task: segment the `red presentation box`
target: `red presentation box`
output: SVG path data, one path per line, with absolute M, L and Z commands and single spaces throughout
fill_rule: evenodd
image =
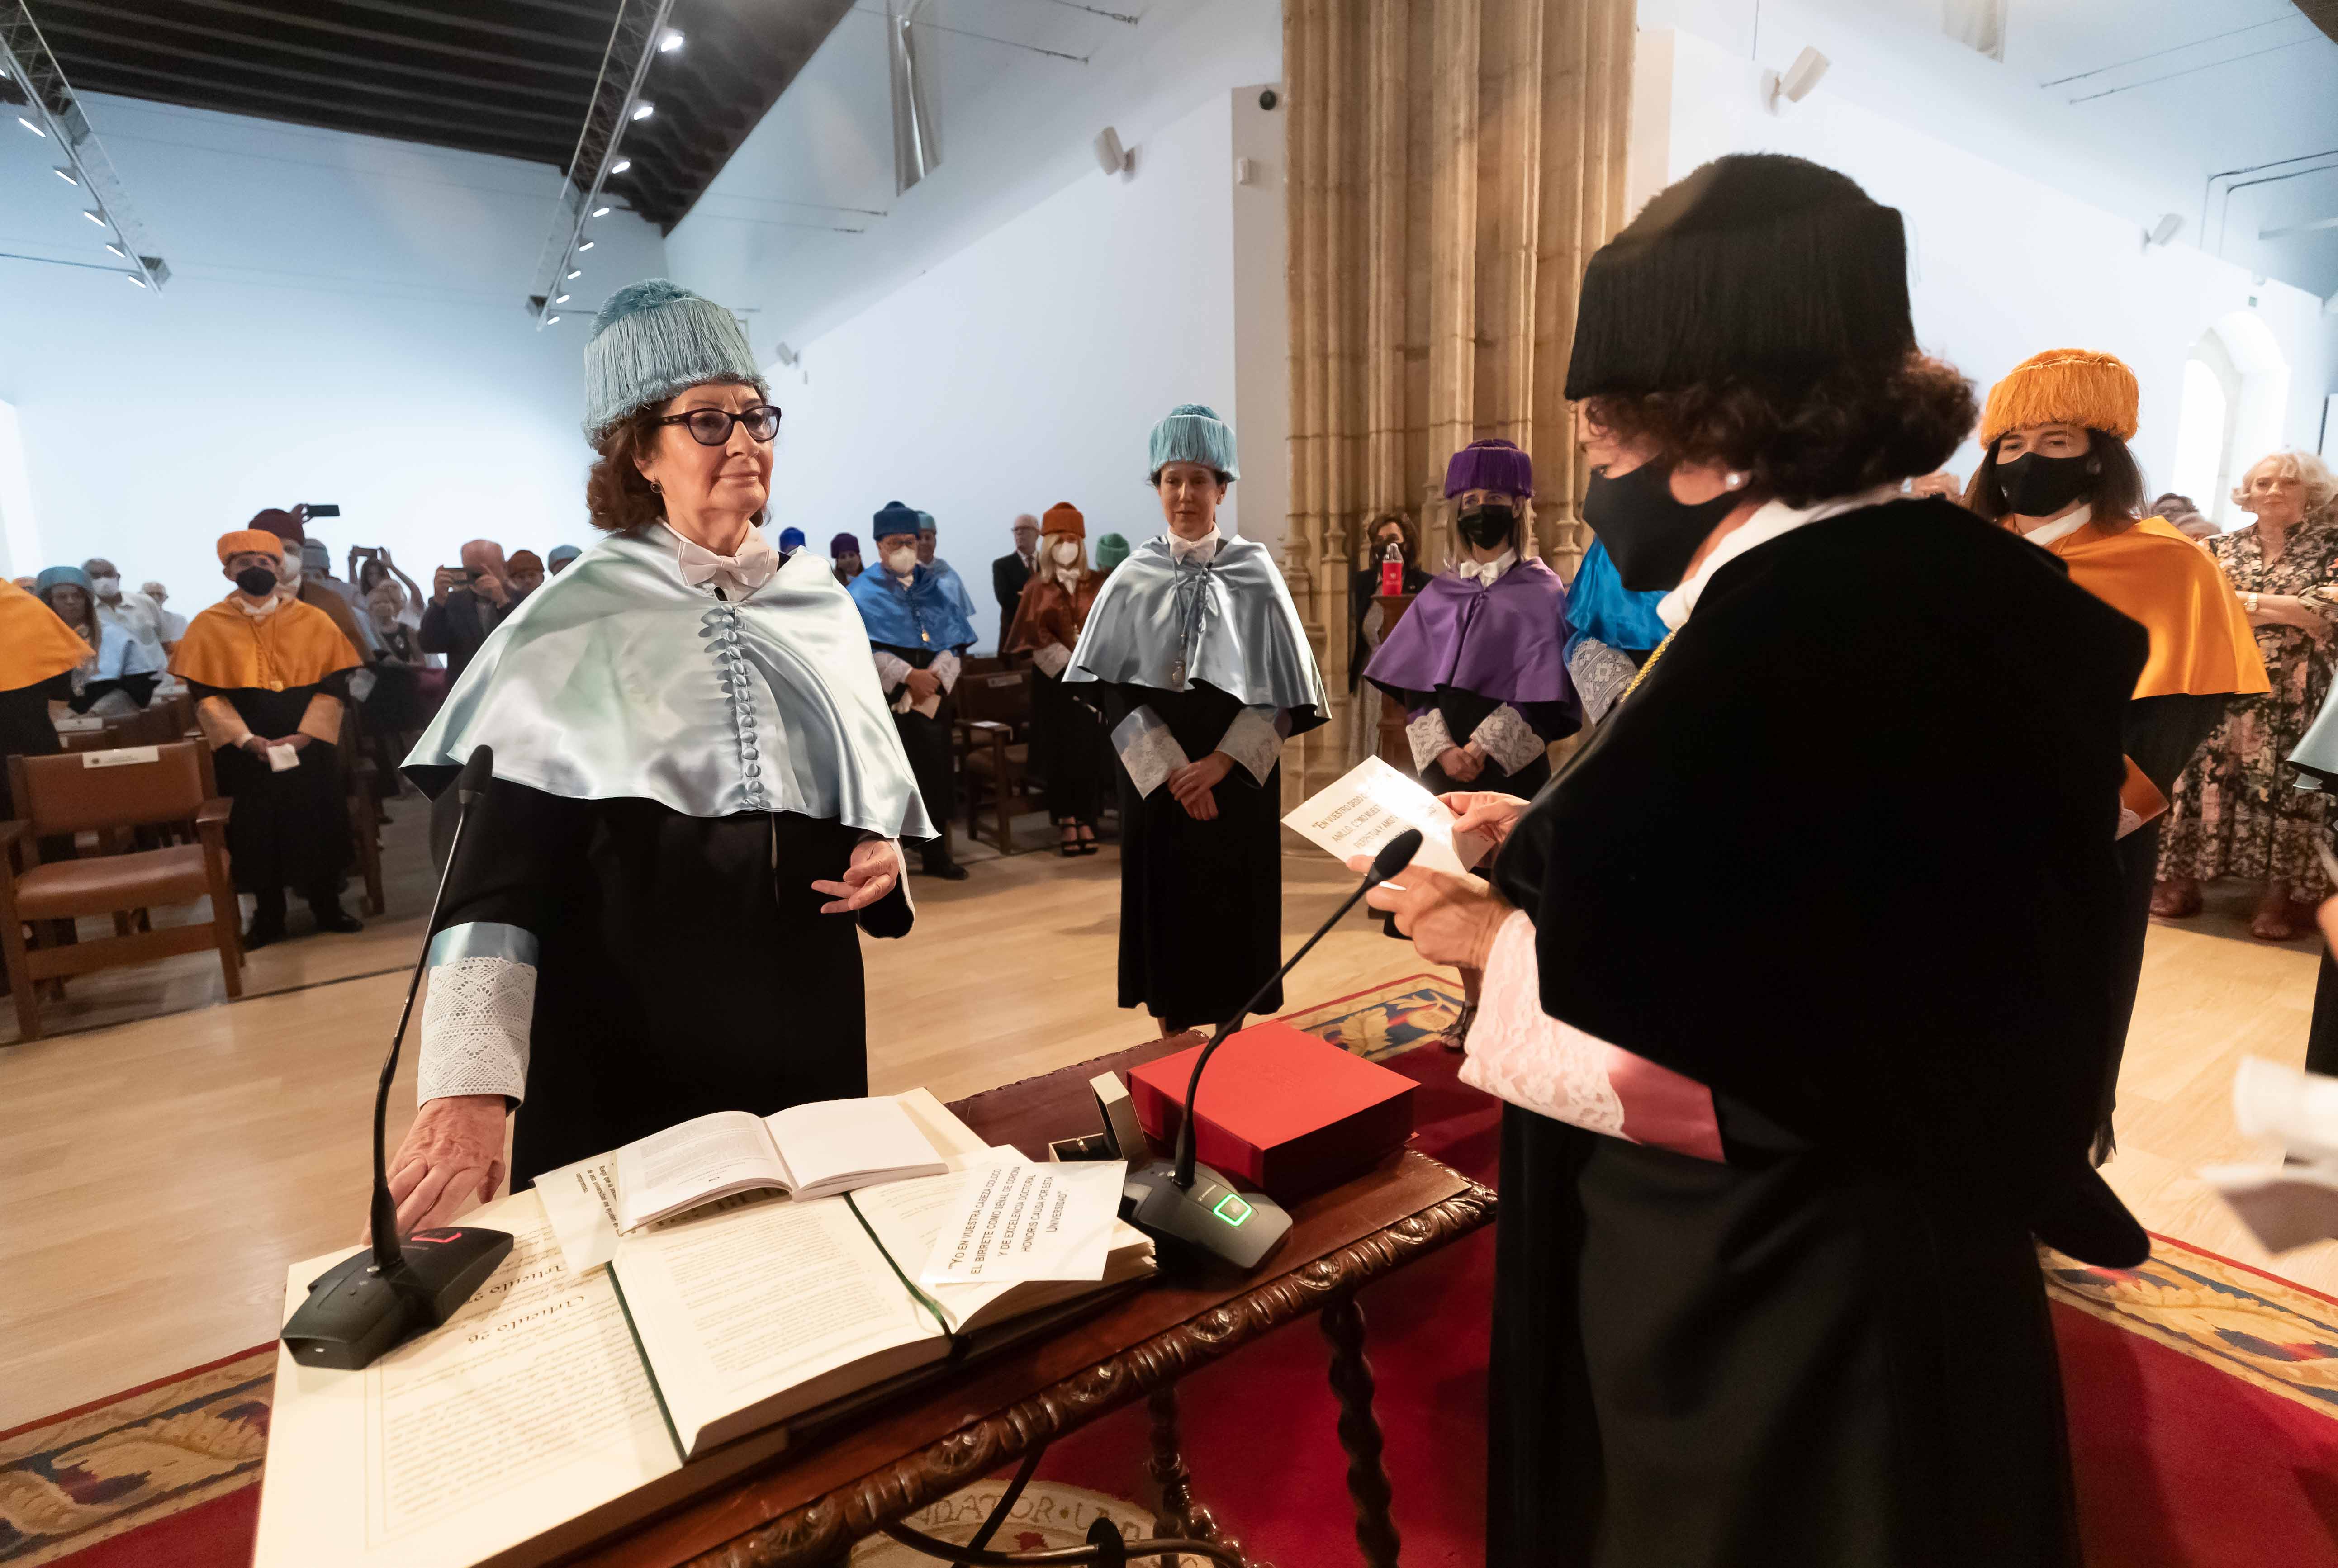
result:
M 1202 1162 L 1286 1202 L 1331 1186 L 1360 1172 L 1403 1144 L 1411 1133 L 1415 1082 L 1282 1023 L 1267 1021 L 1230 1035 L 1202 1076 L 1196 1154 Z M 1186 1086 L 1201 1048 L 1197 1046 L 1135 1068 L 1129 1074 L 1132 1101 L 1146 1134 L 1165 1147 L 1173 1146 L 1184 1116 Z

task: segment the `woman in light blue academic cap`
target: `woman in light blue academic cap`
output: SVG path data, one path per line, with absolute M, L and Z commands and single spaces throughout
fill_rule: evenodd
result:
M 795 1103 L 867 1093 L 860 931 L 897 937 L 912 923 L 897 839 L 933 833 L 877 683 L 860 617 L 820 556 L 781 554 L 761 534 L 780 421 L 737 319 L 725 309 L 661 279 L 620 289 L 599 312 L 584 351 L 589 519 L 606 536 L 526 599 L 489 635 L 405 766 L 437 800 L 440 843 L 454 824 L 454 792 L 439 793 L 481 744 L 494 747 L 494 779 L 477 799 L 446 887 L 445 927 L 434 940 L 418 1067 L 421 1112 L 390 1171 L 403 1226 L 441 1221 L 500 1179 L 506 1109 L 517 1105 L 511 1165 L 519 1182 L 701 1114 L 732 1109 L 768 1114 Z
M 132 714 L 147 705 L 162 671 L 144 648 L 120 627 L 99 618 L 91 581 L 83 568 L 61 564 L 42 570 L 35 582 L 35 594 L 93 650 L 88 662 L 72 671 L 74 695 L 69 703 L 74 711 L 112 717 Z
M 1280 754 L 1284 739 L 1325 722 L 1327 705 L 1319 671 L 1288 589 L 1263 545 L 1218 533 L 1217 512 L 1238 473 L 1234 431 L 1204 405 L 1176 407 L 1152 430 L 1147 473 L 1164 514 L 1165 533 L 1138 547 L 1102 586 L 1062 679 L 1091 683 L 1113 729 L 1123 824 L 1119 1004 L 1150 1010 L 1165 1033 L 1232 1016 L 1281 963 Z M 1270 1014 L 1282 1004 L 1277 986 L 1259 1004 Z

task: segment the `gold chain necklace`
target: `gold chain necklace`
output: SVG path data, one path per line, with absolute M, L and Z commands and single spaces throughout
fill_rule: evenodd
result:
M 1678 633 L 1675 629 L 1669 632 L 1651 653 L 1646 662 L 1640 667 L 1617 701 L 1618 702 L 1631 696 L 1647 678 Z

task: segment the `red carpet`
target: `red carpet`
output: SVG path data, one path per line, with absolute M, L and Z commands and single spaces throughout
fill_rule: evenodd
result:
M 2048 1258 L 2088 1568 L 2338 1568 L 2338 1302 L 2162 1238 L 2142 1271 L 2094 1270 Z M 265 1426 L 264 1390 L 231 1361 L 211 1369 L 0 1438 L 0 1565 L 68 1563 L 74 1568 L 225 1568 L 248 1563 L 259 1495 L 240 1446 Z M 1422 1568 L 1482 1563 L 1485 1381 L 1494 1237 L 1488 1230 L 1368 1289 L 1362 1298 L 1405 1563 Z M 1311 1322 L 1291 1326 L 1181 1384 L 1184 1451 L 1198 1497 L 1253 1559 L 1293 1567 L 1357 1561 L 1323 1341 Z M 1423 1042 L 1452 1010 L 1434 977 L 1418 976 L 1291 1018 L 1416 1079 L 1418 1146 L 1489 1185 L 1497 1171 L 1498 1108 L 1454 1079 L 1459 1058 Z M 1137 1496 L 1150 1436 L 1143 1406 L 1112 1416 L 1055 1448 L 1041 1471 L 1049 1480 L 1118 1498 Z M 149 1440 L 160 1422 L 201 1459 L 157 1468 Z M 105 1539 L 101 1503 L 143 1507 L 144 1520 L 117 1514 Z M 55 1495 L 88 1510 L 64 1520 Z M 31 1495 L 43 1518 L 13 1513 Z M 168 1514 L 172 1498 L 206 1499 Z

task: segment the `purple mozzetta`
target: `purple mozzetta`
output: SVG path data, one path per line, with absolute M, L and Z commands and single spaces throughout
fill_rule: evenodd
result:
M 1365 669 L 1366 679 L 1406 702 L 1417 704 L 1444 686 L 1511 704 L 1570 702 L 1574 695 L 1562 653 L 1570 631 L 1565 616 L 1565 586 L 1544 562 L 1531 558 L 1519 562 L 1489 585 L 1441 573 L 1421 591 Z

